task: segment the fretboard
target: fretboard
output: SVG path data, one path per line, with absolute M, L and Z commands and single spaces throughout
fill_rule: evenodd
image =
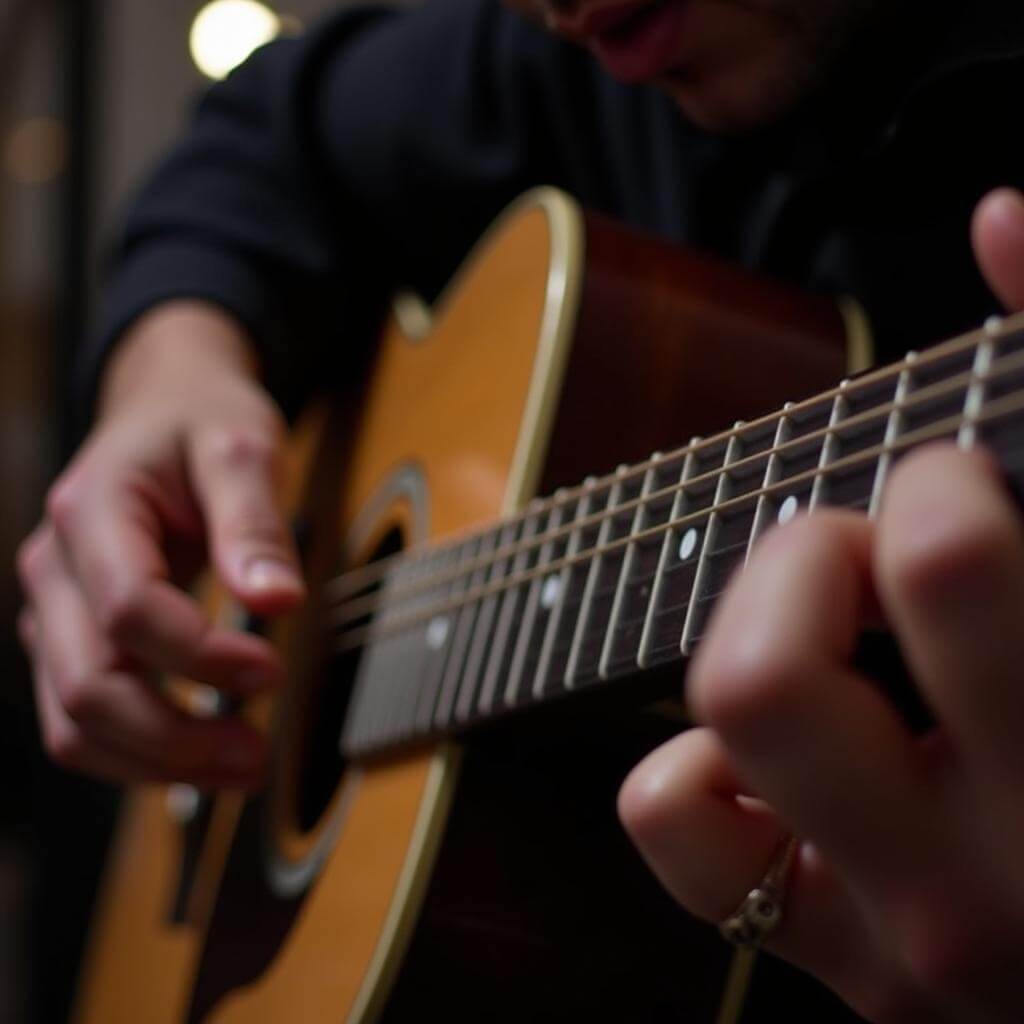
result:
M 931 440 L 952 440 L 965 448 L 983 444 L 996 455 L 1013 485 L 1024 484 L 1024 317 L 1015 317 L 916 355 L 757 420 L 629 467 L 534 502 L 519 515 L 484 532 L 402 556 L 386 565 L 373 592 L 342 584 L 335 612 L 340 649 L 363 649 L 342 740 L 346 755 L 359 756 L 449 735 L 515 710 L 606 687 L 685 660 L 701 640 L 715 601 L 765 529 L 825 505 L 876 514 L 890 469 L 906 453 Z

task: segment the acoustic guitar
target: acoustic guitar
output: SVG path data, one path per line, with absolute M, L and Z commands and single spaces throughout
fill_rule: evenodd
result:
M 271 635 L 290 668 L 287 690 L 238 708 L 183 680 L 168 685 L 197 714 L 243 713 L 269 733 L 273 751 L 269 785 L 260 795 L 148 786 L 128 794 L 81 979 L 74 1018 L 79 1024 L 430 1021 L 713 1021 L 728 968 L 729 950 L 712 928 L 692 920 L 659 890 L 615 822 L 615 791 L 627 771 L 648 749 L 685 725 L 678 710 L 685 658 L 705 631 L 709 609 L 753 542 L 770 524 L 824 503 L 873 511 L 894 460 L 932 437 L 986 442 L 1009 463 L 1021 448 L 1022 325 L 1009 320 L 838 384 L 850 364 L 868 361 L 862 320 L 853 306 L 810 297 L 585 215 L 565 195 L 543 188 L 522 198 L 494 224 L 432 310 L 411 296 L 397 299 L 364 382 L 313 405 L 294 431 L 286 490 L 313 598 L 285 622 L 254 623 L 212 588 L 210 614 Z M 855 1019 L 830 995 L 782 965 L 760 965 L 743 1020 Z

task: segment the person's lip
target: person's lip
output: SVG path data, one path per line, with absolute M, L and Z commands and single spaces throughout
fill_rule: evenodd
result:
M 571 14 L 565 14 L 552 10 L 549 16 L 549 24 L 557 33 L 571 40 L 582 43 L 590 42 L 600 34 L 613 30 L 652 4 L 652 0 L 611 0 L 607 2 L 587 5 Z
M 624 81 L 635 82 L 652 80 L 670 70 L 677 62 L 688 0 L 642 0 L 638 2 L 622 2 L 617 2 L 586 7 L 571 17 L 556 17 L 551 24 L 559 33 L 589 47 L 612 75 Z

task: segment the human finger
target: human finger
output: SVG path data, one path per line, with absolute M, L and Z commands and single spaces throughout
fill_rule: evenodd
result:
M 882 503 L 875 571 L 883 604 L 898 634 L 911 671 L 961 757 L 984 773 L 989 784 L 1012 788 L 1017 795 L 1024 775 L 1024 756 L 1018 726 L 1024 718 L 1024 693 L 1020 687 L 1021 644 L 1020 613 L 1024 605 L 1024 535 L 1018 514 L 994 461 L 982 451 L 964 452 L 951 445 L 935 445 L 909 456 L 896 467 Z
M 125 667 L 116 651 L 94 626 L 87 603 L 62 562 L 60 549 L 54 544 L 41 543 L 30 577 L 30 594 L 35 603 L 31 618 L 25 617 L 24 633 L 32 633 L 31 645 L 37 673 L 37 687 L 44 692 L 54 756 L 72 768 L 99 771 L 99 753 L 117 757 L 120 779 L 169 779 L 225 785 L 255 785 L 261 777 L 266 745 L 259 733 L 237 718 L 207 720 L 193 717 L 175 706 L 147 679 Z M 109 775 L 114 766 L 104 762 L 103 773 Z
M 224 788 L 254 788 L 262 783 L 262 774 L 248 766 L 241 770 L 235 763 L 227 767 L 218 764 L 177 766 L 158 754 L 160 747 L 152 747 L 143 754 L 131 749 L 129 744 L 117 742 L 128 733 L 119 735 L 109 744 L 93 737 L 69 715 L 59 700 L 56 690 L 42 660 L 37 657 L 33 659 L 33 670 L 36 681 L 36 700 L 44 748 L 53 760 L 66 769 L 121 784 L 137 784 L 157 782 L 181 782 L 191 784 L 202 790 L 214 790 Z
M 698 720 L 716 729 L 740 771 L 799 834 L 817 843 L 844 877 L 877 891 L 916 873 L 923 855 L 934 856 L 935 837 L 921 755 L 899 716 L 874 683 L 848 667 L 866 609 L 874 604 L 870 575 L 871 523 L 851 513 L 821 512 L 776 529 L 756 546 L 748 565 L 724 597 L 689 676 L 689 703 Z
M 740 803 L 737 797 L 749 788 L 742 785 L 720 741 L 709 728 L 691 728 L 654 751 L 631 772 L 620 790 L 618 806 L 620 818 L 658 878 L 678 901 L 706 920 L 720 921 L 735 909 L 742 891 L 736 883 L 757 878 L 786 830 L 768 806 L 759 802 Z
M 85 731 L 73 721 L 60 704 L 39 652 L 38 636 L 39 632 L 35 614 L 30 608 L 24 608 L 18 619 L 19 633 L 32 667 L 37 714 L 43 746 L 52 759 L 68 770 L 79 772 L 121 783 L 135 783 L 149 780 L 150 774 L 132 758 L 104 749 L 102 745 L 89 738 Z
M 1014 188 L 1000 188 L 988 194 L 979 204 L 972 220 L 972 241 L 978 263 L 990 286 L 1007 308 L 1013 311 L 1024 310 L 1024 196 Z
M 717 924 L 735 912 L 745 895 L 759 884 L 789 833 L 774 811 L 764 802 L 749 797 L 750 788 L 738 777 L 722 741 L 710 729 L 698 728 L 686 731 L 653 752 L 633 770 L 621 789 L 619 801 L 620 818 L 653 872 L 676 899 L 696 915 Z M 766 941 L 766 948 L 826 980 L 832 987 L 864 1002 L 869 995 L 863 981 L 869 965 L 880 958 L 877 942 L 850 893 L 812 845 L 800 844 L 784 884 L 782 920 Z M 880 964 L 875 965 L 877 976 L 885 976 Z
M 260 614 L 275 614 L 289 609 L 305 595 L 295 547 L 277 503 L 276 485 L 281 455 L 278 429 L 270 419 L 254 417 L 252 422 L 228 424 L 198 432 L 189 439 L 189 458 L 194 490 L 206 520 L 212 559 L 220 578 L 243 603 Z
M 81 473 L 64 478 L 51 493 L 48 509 L 67 566 L 88 600 L 92 616 L 102 634 L 121 649 L 137 657 L 148 668 L 179 674 L 221 688 L 245 693 L 279 684 L 283 671 L 276 653 L 265 639 L 213 624 L 195 599 L 170 582 L 168 563 L 161 547 L 167 530 L 155 501 L 144 488 L 133 487 L 121 474 L 93 470 L 86 481 Z

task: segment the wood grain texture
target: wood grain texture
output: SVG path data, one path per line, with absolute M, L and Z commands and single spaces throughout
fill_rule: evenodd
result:
M 685 250 L 588 212 L 585 272 L 577 337 L 552 436 L 552 445 L 540 488 L 544 493 L 578 482 L 585 474 L 611 472 L 619 463 L 640 461 L 654 451 L 682 447 L 695 435 L 708 435 L 731 427 L 738 418 L 749 420 L 836 383 L 845 373 L 847 332 L 837 304 L 830 298 L 812 296 L 704 255 Z

